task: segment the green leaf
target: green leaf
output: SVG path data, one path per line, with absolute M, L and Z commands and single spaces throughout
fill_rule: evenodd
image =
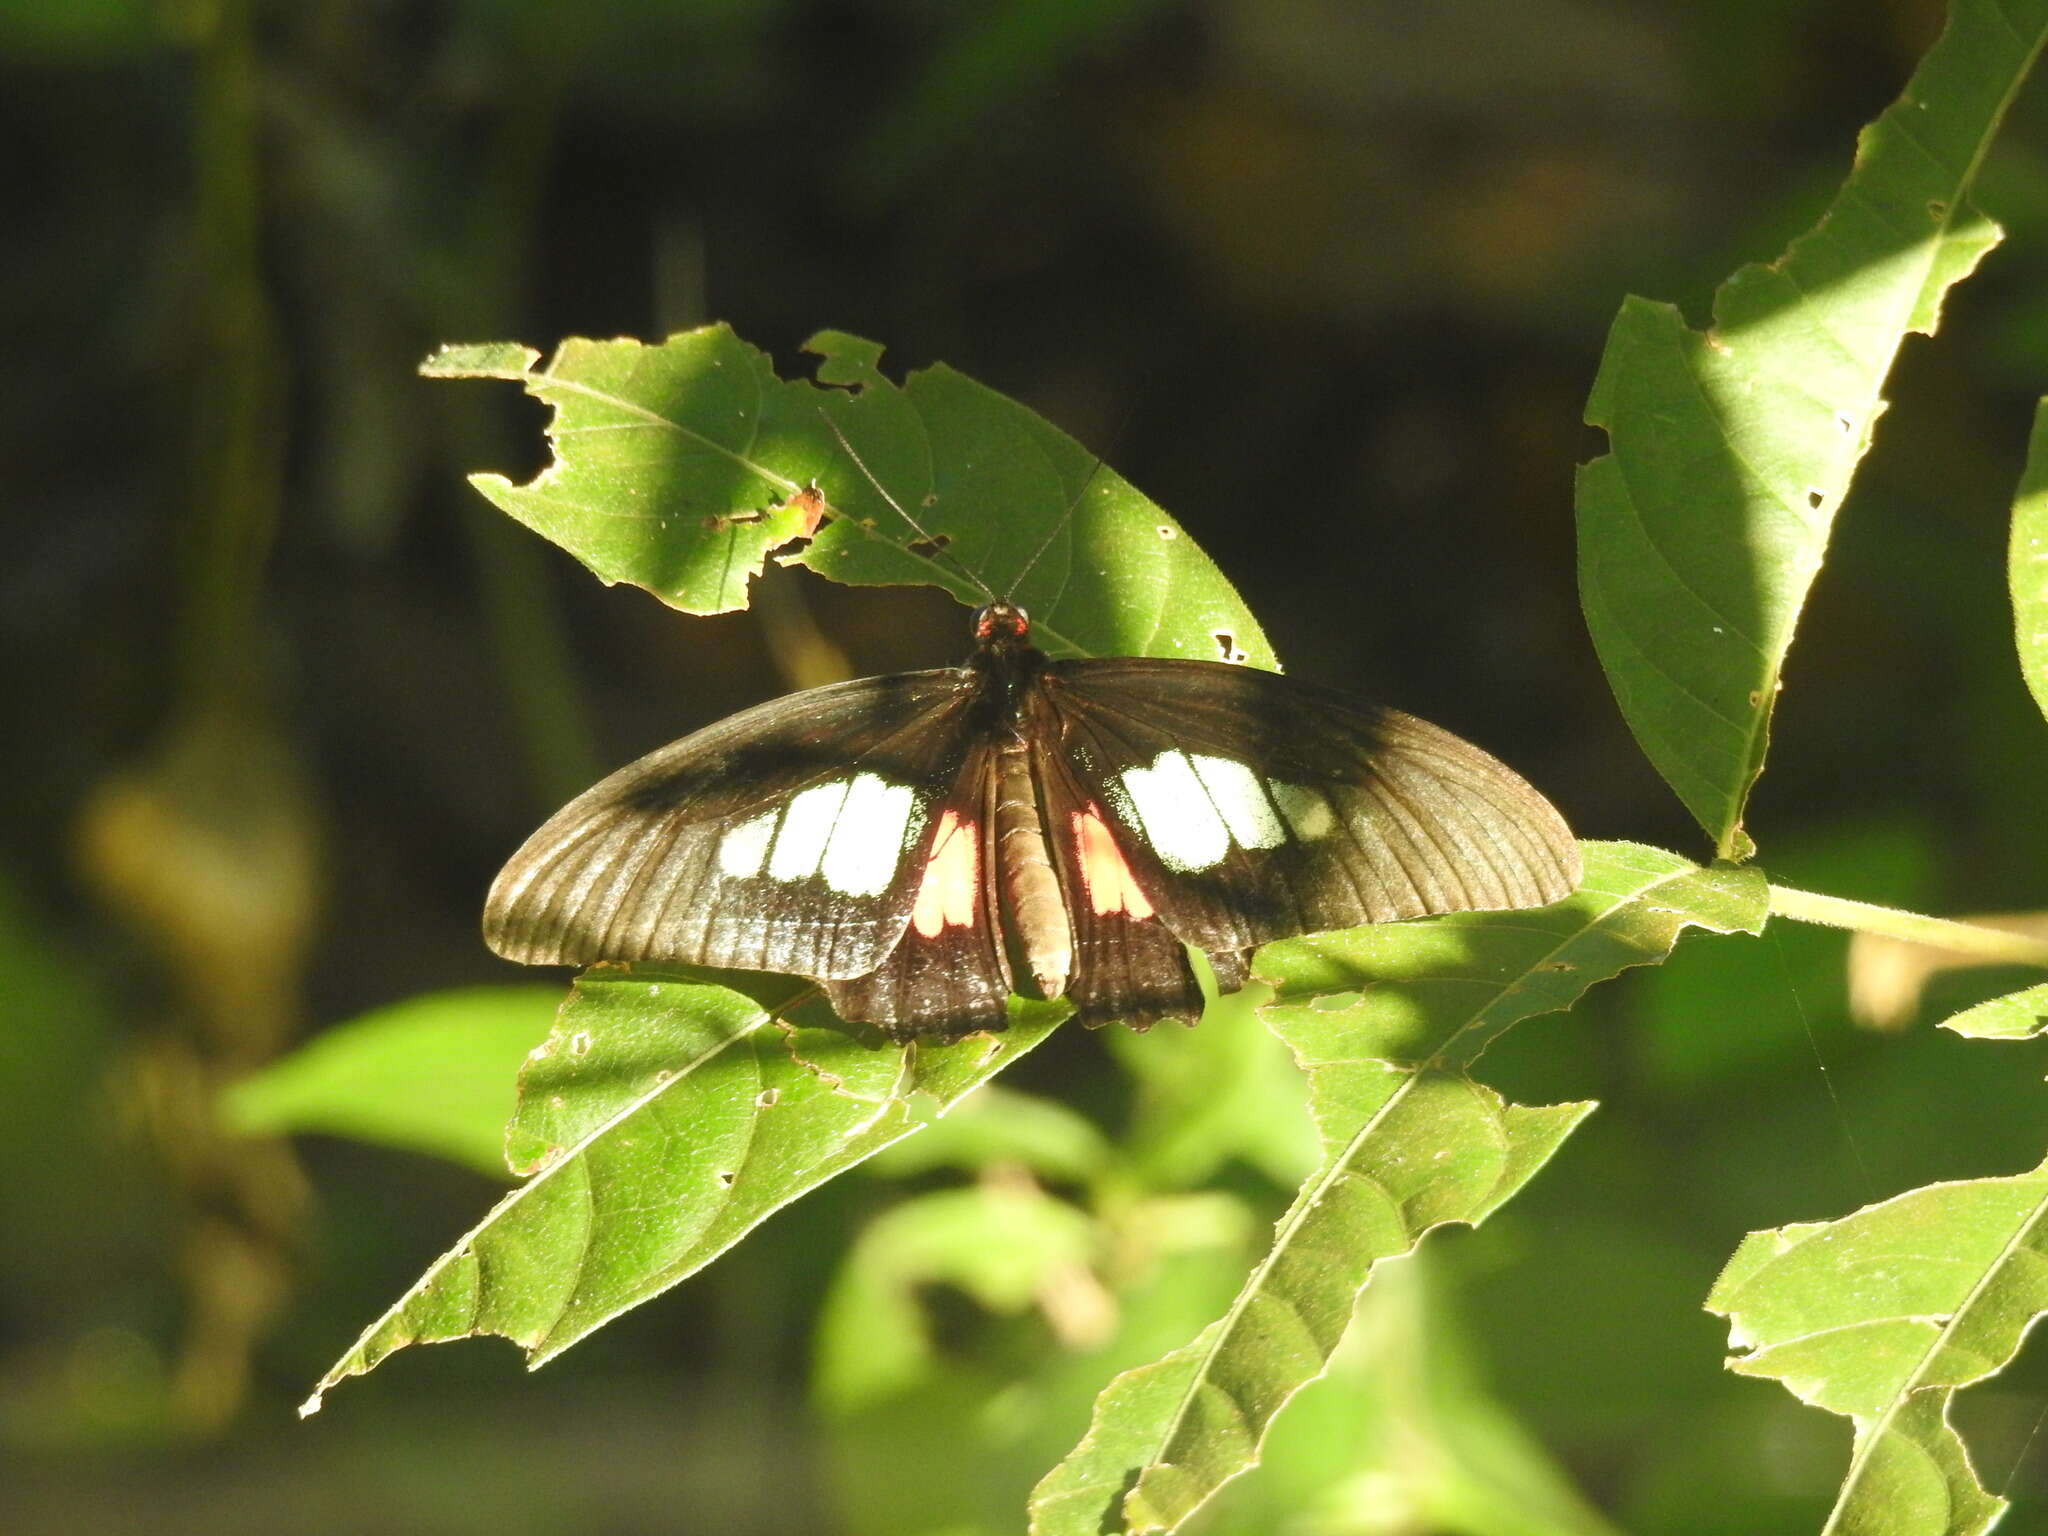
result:
M 949 1113 L 916 1135 L 880 1153 L 868 1167 L 884 1177 L 905 1178 L 940 1168 L 979 1170 L 1005 1165 L 1021 1166 L 1049 1180 L 1080 1183 L 1096 1175 L 1116 1155 L 1102 1133 L 1086 1118 L 1056 1101 L 990 1084 L 969 1095 Z
M 551 407 L 555 462 L 524 486 L 487 473 L 471 480 L 490 501 L 572 554 L 607 582 L 636 583 L 687 613 L 718 613 L 746 606 L 748 584 L 770 553 L 803 544 L 783 558 L 843 583 L 938 585 L 974 605 L 996 591 L 1030 609 L 1037 643 L 1054 654 L 1243 655 L 1255 665 L 1273 666 L 1272 650 L 1228 582 L 1167 516 L 1080 445 L 1030 411 L 941 364 L 912 374 L 900 388 L 879 372 L 880 347 L 834 331 L 812 338 L 820 384 L 779 378 L 768 356 L 716 324 L 649 345 L 629 340 L 566 340 L 541 370 L 532 351 L 509 342 L 445 348 L 423 366 L 431 376 L 514 378 Z M 816 486 L 826 520 L 805 545 L 812 514 L 797 495 Z
M 1126 1031 L 1113 1032 L 1106 1043 L 1135 1084 L 1135 1104 L 1121 1149 L 1142 1185 L 1155 1189 L 1191 1188 L 1209 1182 L 1228 1161 L 1241 1160 L 1285 1188 L 1300 1183 L 1321 1155 L 1303 1103 L 1303 1076 L 1283 1045 L 1256 1017 L 1261 988 L 1249 988 L 1210 1002 L 1197 1029 L 1160 1029 L 1142 1036 Z
M 604 1323 L 699 1270 L 781 1206 L 917 1128 L 1042 1040 L 1066 1011 L 1062 1005 L 1014 1003 L 1010 1031 L 942 1046 L 879 1047 L 837 1025 L 811 989 L 757 977 L 746 982 L 760 997 L 655 968 L 601 968 L 579 977 L 545 1046 L 534 1052 L 520 1081 L 520 1107 L 507 1136 L 508 1161 L 529 1176 L 431 1268 L 326 1374 L 301 1412 L 315 1411 L 325 1390 L 410 1344 L 494 1333 L 515 1341 L 536 1367 Z
M 1982 1489 L 1947 1415 L 1956 1390 L 1993 1374 L 2011 1360 L 2029 1326 L 2048 1306 L 2048 1163 L 2023 1175 L 1930 1185 L 1833 1221 L 1750 1233 L 1729 1262 L 1706 1305 L 1729 1319 L 1732 1370 L 1778 1380 L 1802 1401 L 1851 1418 L 1856 1430 L 1851 1462 L 1826 1533 L 1883 1533 L 1887 1536 L 1965 1536 L 1990 1529 L 2006 1503 Z
M 1973 1006 L 1944 1021 L 1941 1027 L 1967 1037 L 1985 1039 L 2022 1039 L 2037 1036 L 2048 1028 L 2048 982 Z
M 2023 678 L 2044 715 L 2048 717 L 2048 398 L 2038 403 L 2029 443 L 2028 458 L 2014 506 L 2009 554 L 2009 579 L 2013 604 L 2017 645 Z
M 441 1156 L 502 1179 L 506 1174 L 504 1134 L 516 1102 L 514 1087 L 522 1061 L 546 1035 L 564 995 L 556 985 L 470 988 L 417 996 L 325 1030 L 302 1048 L 228 1087 L 220 1105 L 227 1124 L 244 1135 L 322 1132 Z
M 1239 1205 L 1227 1239 L 1212 1228 L 1219 1240 L 1176 1253 L 1151 1252 L 1134 1265 L 1118 1258 L 1119 1281 L 1110 1315 L 1115 1334 L 1095 1345 L 1059 1333 L 1036 1317 L 981 1319 L 981 1326 L 959 1329 L 957 1306 L 940 1310 L 938 1358 L 909 1390 L 864 1402 L 856 1412 L 819 1414 L 820 1474 L 831 1491 L 834 1530 L 861 1536 L 1015 1536 L 1023 1503 L 1038 1475 L 1069 1445 L 1104 1379 L 1183 1340 L 1226 1303 L 1249 1260 L 1245 1238 L 1252 1223 Z M 1124 1246 L 1121 1232 L 1110 1238 L 1112 1249 Z
M 1270 1435 L 1259 1478 L 1234 1484 L 1204 1517 L 1204 1530 L 1265 1535 L 1273 1531 L 1461 1533 L 1468 1536 L 1619 1536 L 1615 1528 L 1587 1504 L 1533 1434 L 1488 1389 L 1461 1318 L 1441 1301 L 1447 1288 L 1426 1250 L 1378 1272 L 1325 1376 L 1302 1391 Z
M 878 1218 L 862 1235 L 826 1298 L 819 1320 L 813 1384 L 822 1406 L 845 1415 L 923 1384 L 938 1364 L 921 1288 L 938 1282 L 953 1285 L 995 1314 L 1020 1314 L 1056 1287 L 1077 1285 L 1102 1296 L 1088 1269 L 1095 1245 L 1094 1225 L 1085 1213 L 1025 1182 L 1013 1180 L 927 1194 L 905 1202 Z M 1110 1313 L 1107 1297 L 1101 1297 L 1100 1311 Z
M 1266 1015 L 1305 1068 L 1326 1158 L 1279 1224 L 1273 1246 L 1225 1315 L 1190 1344 L 1109 1384 L 1086 1438 L 1034 1493 L 1032 1530 L 1040 1536 L 1174 1530 L 1223 1484 L 1255 1464 L 1266 1427 L 1293 1393 L 1322 1371 L 1377 1260 L 1410 1251 L 1431 1228 L 1452 1221 L 1475 1224 L 1519 1190 L 1593 1106 L 1577 1102 L 1535 1109 L 1512 1105 L 1462 1072 L 1498 1034 L 1522 1019 L 1571 1005 L 1591 984 L 1666 954 L 1686 926 L 1758 932 L 1766 918 L 1768 886 L 1757 870 L 1699 869 L 1669 853 L 1627 844 L 1587 844 L 1585 882 L 1572 898 L 1540 911 L 1464 914 L 1282 942 L 1260 951 L 1253 973 L 1277 989 Z
M 1783 663 L 1840 505 L 1885 404 L 1879 392 L 1906 333 L 1934 331 L 1945 290 L 1967 275 L 2000 234 L 1967 200 L 1981 159 L 2048 31 L 2048 0 L 1956 0 L 1949 25 L 1895 104 L 1861 134 L 1852 172 L 1825 216 L 1774 264 L 1745 266 L 1716 292 L 1712 330 L 1693 331 L 1675 307 L 1629 297 L 1614 323 L 1585 419 L 1607 431 L 1611 452 L 1582 466 L 1577 485 L 1581 598 L 1596 647 L 1622 710 L 1643 749 L 1728 859 L 1750 852 L 1741 817 L 1762 764 Z

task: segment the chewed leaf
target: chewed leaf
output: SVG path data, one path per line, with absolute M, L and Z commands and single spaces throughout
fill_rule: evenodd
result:
M 747 984 L 758 996 L 659 970 L 613 968 L 584 974 L 522 1076 L 520 1107 L 508 1135 L 508 1158 L 529 1176 L 448 1252 L 323 1378 L 302 1412 L 317 1410 L 322 1392 L 408 1345 L 492 1333 L 512 1339 L 537 1366 L 612 1318 L 693 1274 L 783 1205 L 905 1135 L 1040 1042 L 1066 1010 L 1052 1005 L 1016 1004 L 1011 1030 L 1001 1036 L 973 1036 L 952 1045 L 881 1048 L 846 1033 L 807 989 L 763 977 Z
M 687 613 L 718 613 L 746 607 L 749 583 L 772 553 L 845 583 L 935 583 L 969 604 L 1003 593 L 1031 610 L 1036 640 L 1051 653 L 1215 656 L 1219 631 L 1254 665 L 1273 666 L 1272 651 L 1228 582 L 1164 512 L 1043 418 L 943 365 L 912 373 L 900 387 L 879 371 L 880 347 L 834 331 L 813 338 L 819 382 L 781 379 L 767 355 L 716 324 L 651 343 L 570 339 L 539 369 L 537 353 L 511 342 L 444 348 L 422 366 L 430 376 L 516 379 L 553 409 L 554 462 L 524 486 L 490 473 L 472 479 L 490 501 L 574 555 L 605 581 L 638 584 Z
M 629 340 L 565 340 L 544 368 L 533 367 L 539 354 L 511 342 L 442 349 L 422 369 L 431 376 L 513 378 L 555 409 L 548 430 L 557 457 L 533 481 L 519 486 L 496 474 L 472 475 L 472 483 L 498 507 L 567 550 L 607 582 L 634 582 L 688 613 L 718 613 L 742 607 L 767 555 L 802 535 L 804 513 L 787 507 L 831 461 L 834 446 L 809 385 L 781 381 L 766 355 L 714 325 L 650 346 Z
M 2048 399 L 2039 402 L 2030 439 L 2027 463 L 2014 508 L 2007 570 L 2014 611 L 2016 642 L 2023 677 L 2043 715 L 2048 717 Z
M 1851 1462 L 1828 1531 L 1882 1531 L 1900 1536 L 1970 1536 L 1989 1529 L 2006 1505 L 1981 1487 L 1947 1414 L 1956 1390 L 1996 1372 L 2010 1361 L 2027 1329 L 2048 1306 L 2048 1164 L 2024 1175 L 1929 1185 L 1834 1221 L 1756 1232 L 1744 1240 L 1709 1297 L 1708 1307 L 1729 1318 L 1733 1370 L 1778 1380 L 1803 1401 L 1852 1418 L 1856 1430 Z
M 1253 973 L 1277 989 L 1266 1016 L 1308 1073 L 1324 1158 L 1277 1227 L 1274 1245 L 1226 1314 L 1187 1346 L 1115 1380 L 1100 1397 L 1087 1437 L 1033 1494 L 1035 1536 L 1174 1530 L 1229 1480 L 1256 1464 L 1266 1429 L 1291 1395 L 1322 1372 L 1377 1261 L 1409 1251 L 1436 1225 L 1479 1222 L 1522 1188 L 1593 1105 L 1513 1106 L 1461 1070 L 1509 1025 L 1571 1004 L 1592 984 L 1664 955 L 1686 926 L 1757 932 L 1767 916 L 1767 885 L 1756 870 L 1700 869 L 1670 854 L 1627 844 L 1587 844 L 1585 882 L 1572 898 L 1540 911 L 1464 914 L 1272 944 L 1260 952 Z
M 1956 0 L 1949 26 L 1893 106 L 1863 132 L 1849 178 L 1821 222 L 1772 264 L 1743 267 L 1716 294 L 1712 329 L 1694 331 L 1674 306 L 1629 298 L 1616 319 L 1585 415 L 1607 432 L 1611 451 L 1581 468 L 1577 490 L 1581 594 L 1591 633 L 1620 706 L 1643 749 L 1727 858 L 1747 855 L 1742 811 L 1765 758 L 1768 729 L 1793 631 L 1826 548 L 1833 521 L 1884 406 L 1880 391 L 1904 336 L 1934 331 L 1946 289 L 1969 274 L 1999 234 L 1968 200 L 1980 160 L 2048 31 L 2048 0 Z
M 1463 913 L 1417 922 L 1372 926 L 1269 945 L 1259 954 L 1254 973 L 1277 988 L 1267 1015 L 1311 1070 L 1352 1061 L 1469 1066 L 1501 1031 L 1524 1018 L 1569 1007 L 1592 985 L 1630 967 L 1662 959 L 1688 926 L 1721 933 L 1760 933 L 1768 915 L 1768 884 L 1759 870 L 1719 866 L 1703 868 L 1668 852 L 1636 844 L 1587 842 L 1581 888 L 1565 901 L 1534 911 Z

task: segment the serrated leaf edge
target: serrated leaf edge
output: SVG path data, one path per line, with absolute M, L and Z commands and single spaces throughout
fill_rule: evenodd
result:
M 1425 1062 L 1411 1066 L 1384 1061 L 1381 1058 L 1350 1058 L 1316 1063 L 1317 1067 L 1370 1062 L 1404 1073 L 1404 1080 L 1309 1181 L 1276 1226 L 1275 1241 L 1251 1273 L 1225 1313 L 1207 1326 L 1192 1341 L 1155 1361 L 1123 1373 L 1100 1396 L 1105 1398 L 1117 1383 L 1186 1354 L 1199 1361 L 1170 1419 L 1154 1439 L 1162 1448 L 1170 1444 L 1202 1391 L 1225 1337 L 1255 1299 L 1262 1295 L 1259 1285 L 1283 1256 L 1289 1239 L 1339 1181 L 1360 1142 L 1400 1103 L 1424 1072 L 1444 1060 L 1448 1042 Z M 1711 871 L 1688 861 L 1677 868 L 1656 873 L 1644 883 L 1627 891 L 1609 893 L 1614 899 L 1605 907 L 1559 940 L 1538 960 L 1523 968 L 1522 976 L 1546 968 L 1560 951 L 1580 942 L 1607 923 L 1623 908 L 1648 905 L 1646 898 L 1652 893 L 1676 880 L 1694 878 Z M 1181 1515 L 1178 1524 L 1189 1518 L 1231 1481 L 1259 1465 L 1259 1453 L 1272 1424 L 1293 1396 L 1327 1372 L 1325 1365 L 1285 1392 L 1275 1410 L 1254 1433 L 1251 1457 L 1243 1464 L 1203 1493 L 1202 1498 Z M 1591 979 L 1570 999 L 1573 1004 L 1589 989 L 1620 971 L 1651 962 L 1660 954 L 1668 954 L 1688 926 L 1708 927 L 1710 931 L 1749 931 L 1736 929 L 1713 930 L 1682 908 L 1662 913 L 1682 919 L 1671 927 L 1668 941 L 1659 948 L 1640 950 L 1643 959 L 1625 961 L 1613 973 Z M 1159 1524 L 1133 1524 L 1132 1503 L 1141 1493 L 1153 1467 L 1174 1465 L 1157 1459 L 1147 1462 L 1123 1498 L 1125 1529 L 1133 1534 L 1168 1530 L 1174 1527 Z M 1414 1239 L 1402 1253 L 1413 1252 L 1424 1238 L 1443 1225 L 1475 1225 L 1493 1212 L 1495 1205 L 1478 1201 L 1469 1217 L 1451 1217 L 1434 1222 L 1414 1234 Z M 1565 1135 L 1597 1105 L 1514 1106 L 1496 1096 L 1495 1117 L 1504 1118 L 1511 1109 L 1557 1112 L 1577 1107 L 1581 1112 L 1563 1132 Z M 1097 1413 L 1082 1439 L 1058 1465 L 1064 1466 L 1082 1458 L 1097 1442 L 1102 1417 Z M 1482 1014 L 1513 994 L 1519 983 L 1506 984 Z M 1359 1286 L 1361 1294 L 1384 1259 L 1401 1254 L 1384 1255 L 1370 1266 Z M 1460 1038 L 1476 1025 L 1464 1025 L 1451 1038 Z M 1618 848 L 1644 847 L 1644 852 L 1659 853 L 1645 845 L 1620 844 Z M 1554 1007 L 1532 1017 L 1566 1010 Z M 1759 923 L 1768 916 L 1760 904 Z M 1463 1076 L 1450 1068 L 1446 1075 Z
M 2010 1359 L 1995 1361 L 1964 1380 L 1932 1386 L 1923 1385 L 1926 1374 L 1976 1304 L 2048 1216 L 2048 1188 L 2044 1191 L 2027 1220 L 2016 1230 L 1929 1341 L 1913 1374 L 1909 1376 L 1883 1413 L 1867 1421 L 1856 1416 L 1858 1434 L 1839 1497 L 1820 1536 L 1838 1536 L 1845 1513 L 1850 1510 L 1857 1484 L 1870 1465 L 1870 1458 L 1896 1420 L 1915 1397 L 1933 1391 L 1944 1395 L 1940 1416 L 1943 1427 L 1954 1437 L 1966 1473 L 1981 1491 L 2003 1510 L 2007 1501 L 1983 1487 L 1970 1456 L 1968 1446 L 1949 1420 L 1955 1392 L 1997 1373 Z M 1977 1181 L 1946 1181 L 1879 1202 L 1877 1208 L 1923 1193 L 1927 1189 L 1962 1186 Z M 2038 1313 L 2021 1330 L 2021 1337 L 2044 1314 Z M 2032 1171 L 2037 1175 L 2048 1169 L 2046 1164 Z

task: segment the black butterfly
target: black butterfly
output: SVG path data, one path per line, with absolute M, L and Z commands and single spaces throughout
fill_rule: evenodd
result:
M 1570 893 L 1580 874 L 1578 849 L 1558 812 L 1522 779 L 1481 750 L 1430 724 L 1270 672 L 1214 662 L 1133 657 L 1052 661 L 1030 643 L 1024 610 L 997 599 L 976 615 L 976 649 L 962 667 L 862 679 L 797 693 L 742 712 L 632 763 L 568 804 L 527 841 L 495 880 L 484 915 L 485 938 L 501 956 L 537 965 L 652 960 L 791 973 L 816 979 L 843 1018 L 877 1024 L 899 1039 L 1002 1028 L 1019 968 L 1045 997 L 1067 996 L 1085 1024 L 1198 1016 L 1202 996 L 1183 944 L 1204 950 L 1222 991 L 1243 985 L 1250 948 L 1281 937 L 1442 912 L 1544 905 Z

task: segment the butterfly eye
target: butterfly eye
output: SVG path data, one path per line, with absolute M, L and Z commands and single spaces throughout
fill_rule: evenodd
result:
M 980 642 L 1003 641 L 1022 641 L 1028 636 L 1029 620 L 1025 610 L 1015 604 L 1000 600 L 983 606 L 976 614 L 974 626 L 975 639 Z

